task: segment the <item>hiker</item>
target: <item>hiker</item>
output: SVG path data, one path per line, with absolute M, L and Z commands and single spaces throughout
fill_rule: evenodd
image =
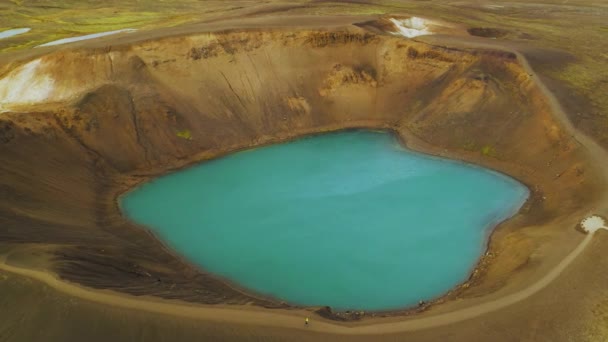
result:
M 307 327 L 309 323 L 309 319 L 307 316 L 305 319 L 305 324 Z

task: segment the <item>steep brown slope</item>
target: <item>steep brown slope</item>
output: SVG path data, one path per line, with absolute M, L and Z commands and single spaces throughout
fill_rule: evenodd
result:
M 579 146 L 551 116 L 550 108 L 529 74 L 523 70 L 514 54 L 488 50 L 460 50 L 437 47 L 350 27 L 330 30 L 304 31 L 244 31 L 174 37 L 103 49 L 62 50 L 4 72 L 4 85 L 19 84 L 20 78 L 30 80 L 27 96 L 2 88 L 4 112 L 0 116 L 0 240 L 11 244 L 13 251 L 33 243 L 47 245 L 53 268 L 63 278 L 93 287 L 208 303 L 250 301 L 273 306 L 281 304 L 252 298 L 197 270 L 167 251 L 147 231 L 123 218 L 116 201 L 118 195 L 140 182 L 173 169 L 240 149 L 284 140 L 307 134 L 350 128 L 381 128 L 395 131 L 412 148 L 474 162 L 508 173 L 529 185 L 533 194 L 524 209 L 495 233 L 489 251 L 467 285 L 451 295 L 480 295 L 500 289 L 508 276 L 531 274 L 545 264 L 530 261 L 534 253 L 556 253 L 564 244 L 553 246 L 553 240 L 563 240 L 567 232 L 547 224 L 558 220 L 575 223 L 570 215 L 585 209 L 597 199 L 596 170 L 587 161 Z

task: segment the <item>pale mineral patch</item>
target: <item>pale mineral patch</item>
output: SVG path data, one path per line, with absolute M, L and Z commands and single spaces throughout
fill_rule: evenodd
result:
M 397 31 L 392 33 L 404 36 L 410 38 L 418 36 L 425 35 L 433 34 L 429 27 L 430 23 L 428 20 L 422 18 L 416 17 L 411 17 L 406 19 L 397 19 L 393 18 L 389 19 L 396 27 Z
M 103 37 L 120 33 L 128 33 L 135 32 L 137 29 L 120 29 L 122 30 L 109 31 L 105 32 L 97 33 L 81 36 L 66 38 L 61 39 L 53 41 L 36 46 L 37 47 L 41 47 L 58 45 L 70 43 L 80 41 Z
M 10 73 L 4 78 L 0 80 L 0 111 L 5 111 L 4 107 L 12 105 L 17 105 L 41 102 L 50 97 L 54 89 L 54 79 L 44 71 L 44 64 L 41 59 L 36 59 L 18 68 Z
M 600 229 L 604 229 L 608 230 L 608 228 L 605 223 L 604 219 L 598 216 L 592 216 L 585 218 L 581 223 L 582 229 L 591 234 L 596 232 L 596 231 Z
M 11 29 L 3 31 L 0 32 L 0 39 L 8 38 L 14 36 L 28 32 L 32 29 L 29 28 L 18 28 L 14 29 Z

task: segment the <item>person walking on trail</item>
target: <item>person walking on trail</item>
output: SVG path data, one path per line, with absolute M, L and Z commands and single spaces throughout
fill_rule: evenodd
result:
M 307 316 L 305 319 L 305 325 L 308 326 L 309 324 L 309 319 Z

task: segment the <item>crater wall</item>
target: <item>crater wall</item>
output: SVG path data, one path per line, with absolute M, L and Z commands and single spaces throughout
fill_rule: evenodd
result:
M 496 290 L 511 273 L 535 270 L 528 260 L 538 245 L 527 238 L 534 227 L 559 220 L 595 201 L 590 167 L 580 147 L 551 116 L 550 107 L 530 75 L 520 66 L 515 54 L 500 51 L 451 49 L 369 32 L 356 26 L 326 30 L 253 30 L 179 36 L 103 48 L 64 49 L 33 60 L 14 63 L 0 73 L 0 238 L 10 251 L 38 245 L 60 277 L 89 286 L 207 303 L 256 303 L 268 306 L 283 305 L 272 300 L 256 299 L 191 266 L 167 250 L 148 232 L 123 218 L 116 201 L 118 195 L 141 182 L 174 169 L 241 149 L 291 139 L 302 135 L 351 128 L 387 129 L 396 132 L 410 148 L 473 162 L 510 174 L 531 187 L 531 198 L 517 216 L 500 226 L 489 247 L 494 258 L 471 277 L 475 285 L 464 292 L 472 295 Z M 553 233 L 547 229 L 534 232 L 548 237 Z

